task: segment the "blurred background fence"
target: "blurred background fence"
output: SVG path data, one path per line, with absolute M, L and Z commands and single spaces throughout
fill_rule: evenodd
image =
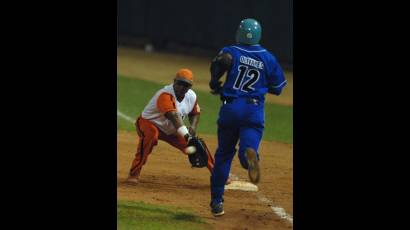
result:
M 214 56 L 224 46 L 234 43 L 236 29 L 241 19 L 246 18 L 255 18 L 262 24 L 262 38 L 260 43 L 274 54 L 284 68 L 293 69 L 293 0 L 205 0 L 199 1 L 185 0 L 160 1 L 156 0 L 118 0 L 118 45 L 146 47 L 147 44 L 152 44 L 154 49 L 196 55 Z

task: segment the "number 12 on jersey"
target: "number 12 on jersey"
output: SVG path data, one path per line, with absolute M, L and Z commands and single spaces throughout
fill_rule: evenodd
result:
M 243 65 L 239 65 L 238 67 L 239 73 L 237 77 L 233 86 L 233 88 L 238 90 L 239 89 L 242 91 L 246 92 L 250 92 L 255 90 L 252 86 L 259 80 L 260 72 L 256 69 L 249 69 L 248 66 Z M 249 78 L 245 80 L 244 81 L 245 74 Z

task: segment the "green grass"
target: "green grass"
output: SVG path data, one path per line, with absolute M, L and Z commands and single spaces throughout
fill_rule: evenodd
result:
M 174 207 L 158 206 L 142 203 L 144 202 L 121 201 L 117 201 L 117 229 L 122 230 L 130 229 L 147 230 L 167 229 L 168 230 L 179 230 L 183 229 L 198 230 L 209 229 L 209 225 L 199 217 L 192 214 L 188 211 L 178 209 Z
M 121 112 L 133 118 L 137 117 L 155 93 L 158 90 L 164 86 L 160 84 L 148 81 L 123 77 L 124 76 L 118 76 L 118 86 L 117 107 Z M 293 107 L 266 103 L 265 106 L 265 127 L 263 139 L 266 140 L 274 140 L 286 143 L 293 143 L 293 124 L 292 120 L 293 114 Z M 201 115 L 198 129 L 198 133 L 216 135 L 217 131 L 217 127 L 216 123 L 221 103 L 219 97 L 211 95 L 210 93 L 197 90 L 196 91 L 201 109 Z M 135 127 L 130 122 L 118 117 L 117 120 L 117 128 L 126 130 L 134 131 Z

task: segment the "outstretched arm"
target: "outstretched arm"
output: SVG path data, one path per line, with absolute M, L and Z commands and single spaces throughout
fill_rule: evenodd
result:
M 175 100 L 174 96 L 168 93 L 163 93 L 158 97 L 157 102 L 157 107 L 160 112 L 163 113 L 166 118 L 171 121 L 171 122 L 174 126 L 176 129 L 178 134 L 188 140 L 190 136 L 187 128 L 184 124 L 183 120 L 179 114 L 178 113 L 175 104 Z
M 190 123 L 189 132 L 192 136 L 196 136 L 196 134 L 197 126 L 199 122 L 200 115 L 199 113 L 197 114 L 188 115 L 189 121 Z
M 172 123 L 176 129 L 177 129 L 184 125 L 184 124 L 182 119 L 176 111 L 170 111 L 166 113 L 165 112 L 165 117 L 172 122 Z
M 179 114 L 175 111 L 169 111 L 164 114 L 167 119 L 171 121 L 174 126 L 177 130 L 178 134 L 179 134 L 187 140 L 188 140 L 191 135 L 190 135 L 188 130 Z

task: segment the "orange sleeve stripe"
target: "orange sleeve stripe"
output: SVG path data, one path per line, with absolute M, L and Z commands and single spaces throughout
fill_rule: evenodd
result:
M 195 104 L 192 110 L 189 114 L 192 115 L 200 114 L 200 108 L 198 103 L 196 99 L 196 101 Z
M 163 93 L 158 97 L 157 102 L 157 107 L 161 113 L 165 113 L 171 111 L 176 111 L 175 99 L 171 94 L 167 93 Z

